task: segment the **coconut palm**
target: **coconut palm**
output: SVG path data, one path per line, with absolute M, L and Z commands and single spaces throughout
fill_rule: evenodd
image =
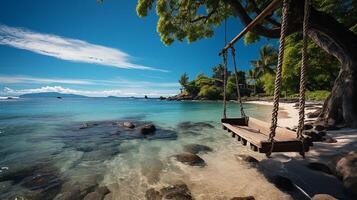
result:
M 254 69 L 250 69 L 249 71 L 248 69 L 247 76 L 247 80 L 249 84 L 254 86 L 254 94 L 256 94 L 256 71 Z
M 257 60 L 250 61 L 251 65 L 255 68 L 255 77 L 258 78 L 262 76 L 263 74 L 267 73 L 274 74 L 277 63 L 278 52 L 277 51 L 273 46 L 269 45 L 265 45 L 263 46 L 262 46 L 259 52 L 259 59 Z
M 180 86 L 181 84 L 181 90 L 180 88 L 181 92 L 182 94 L 182 92 L 186 87 L 188 83 L 189 79 L 188 75 L 189 74 L 185 73 L 182 75 L 181 76 L 179 80 Z

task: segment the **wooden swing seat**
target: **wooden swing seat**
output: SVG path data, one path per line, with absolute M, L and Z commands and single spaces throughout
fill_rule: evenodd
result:
M 232 133 L 232 137 L 236 137 L 243 145 L 247 145 L 248 142 L 252 150 L 257 151 L 261 153 L 268 153 L 271 149 L 271 143 L 269 140 L 269 134 L 270 124 L 260 120 L 250 117 L 244 118 L 226 118 L 221 120 L 224 129 Z M 292 131 L 285 128 L 277 127 L 272 152 L 297 152 L 301 153 L 304 146 L 304 152 L 307 152 L 312 144 L 310 139 L 306 138 L 302 141 L 296 138 L 296 132 Z M 303 141 L 304 145 L 301 145 Z

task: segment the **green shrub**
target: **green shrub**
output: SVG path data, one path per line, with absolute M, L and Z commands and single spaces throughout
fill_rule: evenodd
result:
M 267 73 L 263 75 L 260 79 L 261 82 L 265 92 L 266 93 L 270 95 L 272 95 L 274 93 L 275 81 L 275 75 L 274 75 Z
M 199 97 L 204 98 L 210 99 L 212 100 L 216 100 L 221 98 L 221 94 L 222 90 L 218 87 L 216 86 L 212 86 L 206 85 L 202 87 L 198 95 Z
M 326 99 L 330 94 L 330 91 L 322 90 L 318 90 L 314 91 L 306 91 L 305 96 L 306 100 L 311 100 L 322 101 Z

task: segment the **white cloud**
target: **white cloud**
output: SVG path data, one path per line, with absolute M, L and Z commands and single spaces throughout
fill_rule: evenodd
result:
M 23 94 L 32 93 L 51 92 L 55 92 L 67 94 L 75 94 L 89 96 L 93 97 L 120 96 L 125 97 L 130 96 L 134 96 L 141 97 L 147 95 L 152 97 L 165 96 L 171 96 L 176 94 L 178 90 L 172 89 L 163 89 L 157 90 L 153 89 L 131 88 L 120 89 L 110 90 L 79 90 L 61 87 L 62 86 L 47 86 L 43 87 L 30 89 L 12 89 L 6 86 L 1 93 L 0 91 L 0 95 L 5 96 L 17 96 Z
M 0 83 L 6 84 L 23 83 L 29 83 L 27 84 L 36 83 L 45 84 L 56 83 L 73 84 L 80 85 L 84 85 L 93 84 L 93 83 L 87 80 L 77 80 L 65 79 L 47 78 L 43 78 L 24 76 L 0 76 Z
M 0 24 L 0 44 L 11 46 L 16 48 L 28 50 L 40 54 L 55 57 L 64 60 L 97 64 L 107 66 L 130 69 L 153 70 L 167 72 L 166 70 L 136 64 L 131 62 L 128 54 L 118 49 L 103 46 L 89 43 L 85 41 L 76 39 L 67 38 L 55 35 L 39 33 L 22 28 L 11 27 Z
M 148 88 L 149 87 L 156 87 L 161 88 L 165 87 L 178 88 L 180 83 L 174 82 L 160 82 L 138 81 L 133 81 L 120 78 L 115 79 L 111 80 L 107 80 L 85 79 L 71 79 L 51 78 L 47 78 L 27 76 L 23 76 L 19 75 L 15 76 L 0 75 L 0 84 L 14 84 L 18 83 L 33 84 L 55 84 L 59 83 L 63 84 L 80 85 L 103 85 L 121 87 L 143 88 L 144 87 Z

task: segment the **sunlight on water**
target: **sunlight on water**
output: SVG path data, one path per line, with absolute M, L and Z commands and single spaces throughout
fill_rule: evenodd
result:
M 32 176 L 34 172 L 50 174 L 55 178 L 51 179 L 51 187 L 42 198 L 53 197 L 74 185 L 84 187 L 93 183 L 107 186 L 115 199 L 143 199 L 148 188 L 161 188 L 178 181 L 182 181 L 187 184 L 196 199 L 228 199 L 234 196 L 245 196 L 252 195 L 259 199 L 265 199 L 290 198 L 266 181 L 257 168 L 238 161 L 233 155 L 240 153 L 252 154 L 248 149 L 239 145 L 225 132 L 221 130 L 219 121 L 222 115 L 222 104 L 218 102 L 175 102 L 152 100 L 134 99 L 87 98 L 57 99 L 43 98 L 45 99 L 16 99 L 9 101 L 0 101 L 0 167 L 10 167 L 7 171 L 0 172 L 0 184 L 8 184 L 1 191 L 0 199 L 31 193 L 38 189 L 26 182 L 28 176 Z M 207 145 L 214 151 L 206 154 L 199 154 L 205 161 L 207 165 L 203 167 L 194 167 L 185 165 L 176 161 L 172 156 L 184 152 L 183 147 L 191 143 Z M 157 126 L 158 130 L 154 136 L 143 137 L 137 132 L 121 128 L 113 124 L 117 120 L 126 121 L 131 121 L 138 125 L 151 122 Z M 247 114 L 263 120 L 269 119 L 271 108 L 267 106 L 260 106 L 249 104 L 245 105 Z M 229 102 L 229 115 L 238 116 L 238 105 Z M 90 123 L 94 126 L 87 129 L 79 129 L 84 122 Z M 258 158 L 262 158 L 262 155 L 253 154 Z M 269 190 L 269 197 L 264 196 Z

